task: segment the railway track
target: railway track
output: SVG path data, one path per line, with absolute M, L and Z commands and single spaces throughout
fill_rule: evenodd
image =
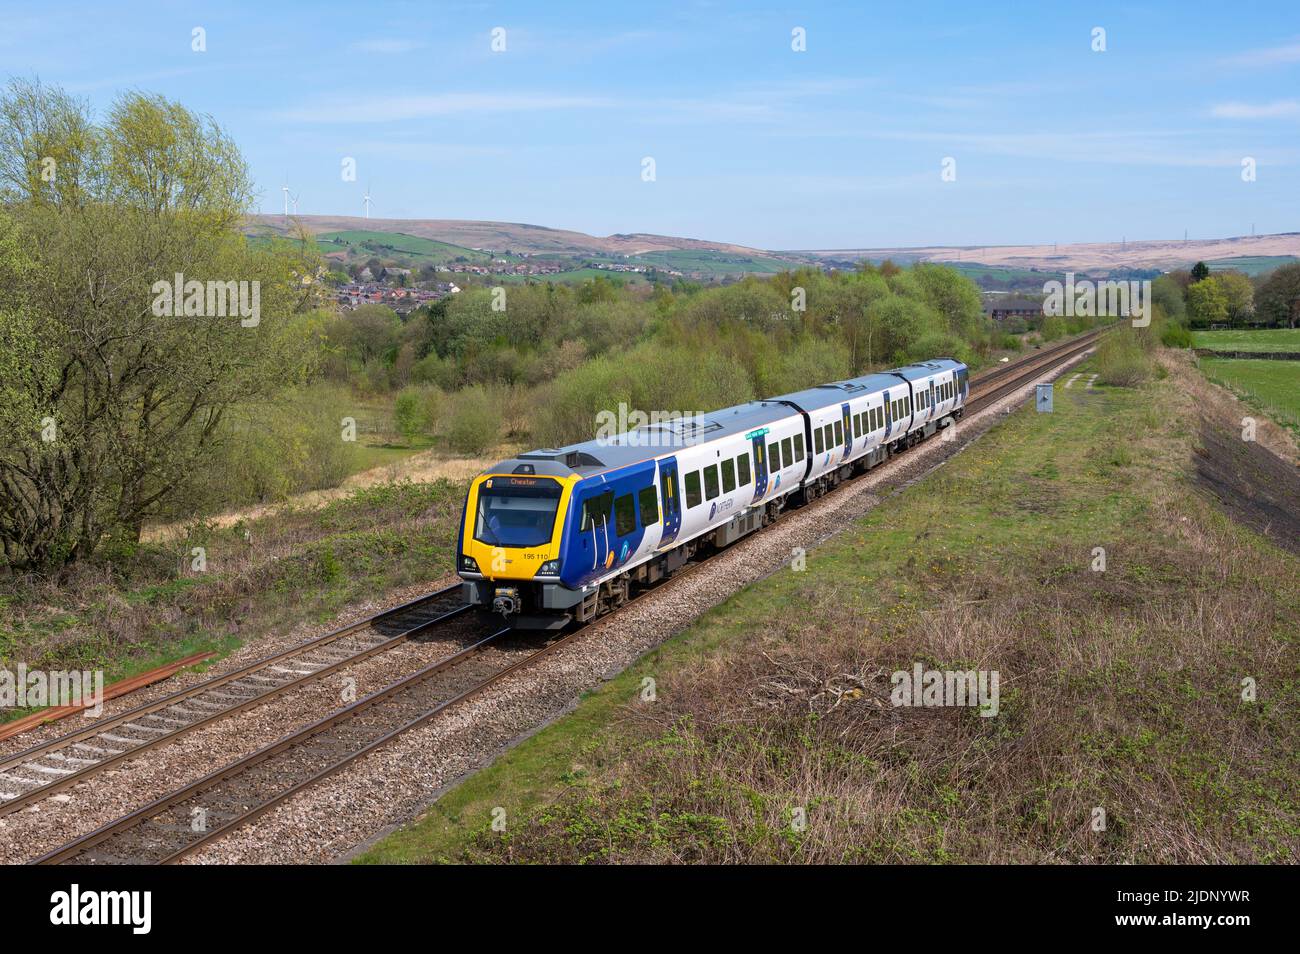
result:
M 533 665 L 587 630 L 582 625 L 538 648 L 527 648 L 509 628 L 500 630 L 321 719 L 32 861 L 36 864 L 174 863 L 215 841 L 409 731 L 433 720 L 444 712 L 471 699 L 512 674 Z M 1093 331 L 1022 361 L 973 378 L 967 410 L 978 410 L 1093 347 L 1101 331 Z M 693 561 L 659 585 L 646 590 L 598 621 L 603 622 L 663 587 L 672 585 L 709 561 Z M 433 595 L 448 596 L 454 588 Z
M 1045 372 L 1082 354 L 1095 346 L 1100 336 L 1109 329 L 1102 328 L 1091 331 L 1018 362 L 995 368 L 971 379 L 970 398 L 965 408 L 966 412 L 976 412 L 994 403 Z
M 40 858 L 32 863 L 115 864 L 172 863 L 261 815 L 303 789 L 336 772 L 402 734 L 479 693 L 505 675 L 550 653 L 577 632 L 538 649 L 509 651 L 501 647 L 515 632 L 506 627 L 230 764 Z
M 471 608 L 459 598 L 459 586 L 451 586 L 366 618 L 240 668 L 0 759 L 0 815 L 8 814 L 78 784 L 122 762 L 174 742 L 187 733 L 262 704 L 282 694 L 385 651 L 465 614 Z

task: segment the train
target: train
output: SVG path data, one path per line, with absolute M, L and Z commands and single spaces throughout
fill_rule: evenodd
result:
M 710 412 L 658 420 L 567 447 L 538 449 L 498 463 L 471 480 L 457 534 L 457 568 L 466 602 L 501 616 L 515 628 L 553 630 L 594 619 L 626 603 L 639 590 L 663 580 L 707 550 L 725 547 L 775 521 L 785 509 L 817 498 L 841 483 L 949 426 L 961 417 L 970 392 L 968 366 L 951 358 L 938 358 Z

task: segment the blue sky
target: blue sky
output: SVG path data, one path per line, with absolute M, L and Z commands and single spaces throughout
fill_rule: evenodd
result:
M 1223 236 L 1300 230 L 1300 7 L 1293 3 L 759 3 L 64 3 L 58 8 L 2 0 L 0 9 L 0 74 L 38 77 L 106 106 L 126 88 L 158 92 L 215 117 L 240 142 L 261 191 L 260 210 L 279 211 L 286 177 L 303 213 L 362 214 L 362 195 L 369 182 L 375 217 L 495 219 L 599 233 L 657 232 L 781 249 L 953 244 L 972 245 Z M 1242 158 L 1257 161 L 1257 181 L 1242 182 Z M 357 160 L 357 182 L 342 181 L 343 158 Z M 956 159 L 956 181 L 941 181 L 943 158 Z M 642 181 L 642 158 L 654 157 L 656 181 Z M 193 28 L 206 31 L 206 52 L 192 51 Z M 1092 51 L 1094 27 L 1105 29 L 1106 52 Z M 791 50 L 794 28 L 806 30 L 806 51 Z M 505 52 L 490 48 L 495 27 L 505 28 Z

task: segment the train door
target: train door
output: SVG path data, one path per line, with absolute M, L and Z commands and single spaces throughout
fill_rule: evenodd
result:
M 927 413 L 927 417 L 933 417 L 935 413 L 936 391 L 937 393 L 936 379 L 932 377 L 929 381 L 929 392 L 928 403 L 929 405 Z
M 582 513 L 579 533 L 584 573 L 603 569 L 609 561 L 613 497 L 612 490 L 599 491 L 593 488 L 582 501 Z
M 752 503 L 757 503 L 766 495 L 767 487 L 768 469 L 765 448 L 765 438 L 769 431 L 766 427 L 745 435 L 751 439 L 753 452 L 754 472 L 754 484 L 755 490 Z
M 850 404 L 846 402 L 842 404 L 842 423 L 844 431 L 842 460 L 847 460 L 852 451 L 853 437 L 852 420 L 850 410 Z
M 893 423 L 891 409 L 891 395 L 889 390 L 885 390 L 883 396 L 883 406 L 885 426 L 885 438 L 889 437 L 893 429 L 892 425 Z
M 659 462 L 659 475 L 663 528 L 660 549 L 671 545 L 677 537 L 681 527 L 681 510 L 678 486 L 678 470 L 675 458 L 668 458 Z

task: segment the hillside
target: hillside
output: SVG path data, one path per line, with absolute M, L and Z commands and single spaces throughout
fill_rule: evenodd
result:
M 1150 269 L 1171 270 L 1203 261 L 1227 267 L 1237 259 L 1242 270 L 1258 269 L 1261 259 L 1272 259 L 1269 268 L 1300 256 L 1300 232 L 1268 235 L 1202 240 L 1155 240 L 1077 244 L 970 247 L 946 246 L 813 250 L 797 253 L 831 261 L 881 260 L 887 258 L 900 262 L 924 261 L 953 262 L 1056 272 L 1068 270 L 1105 272 L 1124 269 Z
M 426 265 L 445 267 L 450 261 L 482 265 L 494 258 L 513 266 L 530 257 L 568 262 L 572 266 L 551 275 L 556 280 L 590 278 L 590 263 L 664 272 L 704 281 L 755 275 L 768 275 L 807 265 L 850 268 L 863 259 L 905 264 L 923 261 L 952 264 L 985 289 L 1027 289 L 1069 271 L 1100 275 L 1132 271 L 1166 271 L 1204 261 L 1216 269 L 1234 268 L 1254 275 L 1300 258 L 1300 233 L 1201 240 L 1153 240 L 1110 243 L 968 247 L 950 246 L 858 248 L 834 250 L 763 250 L 736 244 L 645 233 L 616 234 L 602 237 L 530 224 L 459 220 L 362 218 L 345 216 L 303 216 L 257 215 L 249 217 L 249 234 L 286 236 L 299 226 L 318 238 L 322 252 L 344 263 L 374 257 L 416 268 Z
M 287 221 L 282 215 L 250 215 L 250 224 L 280 234 L 290 232 L 289 222 L 297 223 L 313 234 L 353 231 L 367 231 L 399 233 L 471 249 L 509 250 L 515 252 L 602 255 L 628 255 L 679 250 L 710 251 L 741 255 L 767 255 L 764 251 L 730 243 L 637 233 L 598 237 L 579 232 L 520 223 L 457 220 L 364 218 L 360 217 L 301 215 Z

